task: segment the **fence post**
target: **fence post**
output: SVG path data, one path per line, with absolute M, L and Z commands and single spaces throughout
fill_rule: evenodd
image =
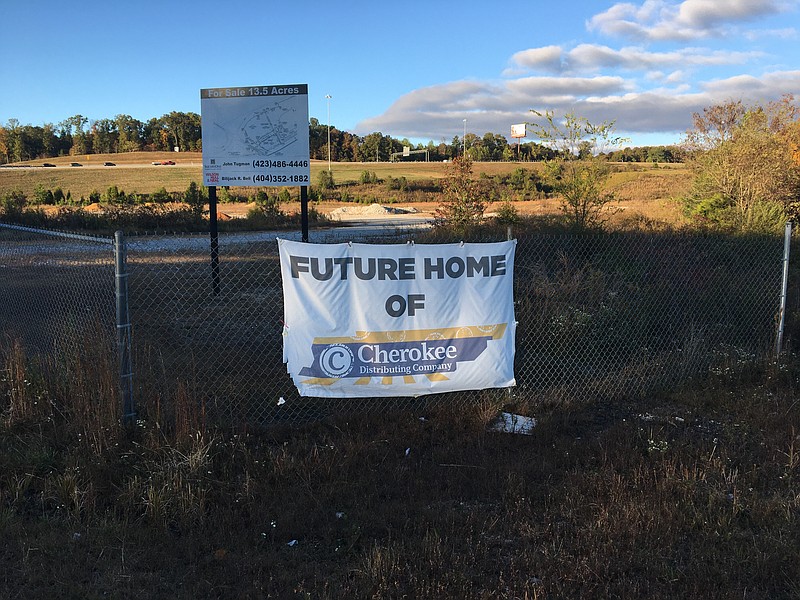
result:
M 785 228 L 784 243 L 783 262 L 782 285 L 778 321 L 778 326 L 776 340 L 776 357 L 779 357 L 782 351 L 785 318 L 787 299 L 788 286 L 789 264 L 791 241 L 792 229 L 793 225 L 792 221 L 787 221 Z
M 127 257 L 124 235 L 122 231 L 116 231 L 114 242 L 115 266 L 116 312 L 117 345 L 119 365 L 119 379 L 121 395 L 123 406 L 123 424 L 130 425 L 136 418 L 133 390 L 133 375 L 131 351 L 131 325 L 129 313 Z

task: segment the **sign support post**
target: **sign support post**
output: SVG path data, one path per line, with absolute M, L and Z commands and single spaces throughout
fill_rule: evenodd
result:
M 309 225 L 308 202 L 308 186 L 301 186 L 300 189 L 301 215 L 301 238 L 303 242 L 309 242 Z
M 209 213 L 210 235 L 210 251 L 212 278 L 213 293 L 216 297 L 220 291 L 219 256 L 218 241 L 217 197 L 217 190 L 216 186 L 209 186 Z

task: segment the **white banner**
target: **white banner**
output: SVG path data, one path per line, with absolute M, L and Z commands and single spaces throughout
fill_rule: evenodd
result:
M 278 240 L 284 293 L 284 363 L 302 396 L 340 397 L 416 396 L 435 393 L 515 386 L 513 369 L 516 325 L 513 301 L 513 270 L 516 241 L 480 244 L 416 245 L 379 245 L 347 243 L 327 245 Z

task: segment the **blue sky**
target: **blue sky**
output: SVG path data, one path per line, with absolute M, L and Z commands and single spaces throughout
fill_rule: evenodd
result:
M 800 0 L 656 0 L 555 2 L 540 0 L 459 1 L 433 0 L 322 2 L 303 0 L 102 1 L 0 0 L 1 45 L 0 74 L 0 125 L 15 117 L 22 124 L 56 123 L 78 113 L 92 120 L 128 114 L 143 121 L 175 110 L 200 113 L 200 88 L 301 83 L 309 84 L 309 115 L 328 123 L 326 94 L 330 94 L 330 123 L 336 127 L 363 135 L 375 131 L 415 141 L 447 141 L 462 134 L 466 117 L 468 133 L 510 133 L 510 125 L 534 119 L 529 109 L 572 111 L 595 122 L 615 120 L 617 133 L 629 137 L 632 145 L 675 143 L 691 124 L 692 113 L 729 98 L 761 103 L 791 92 L 800 97 Z

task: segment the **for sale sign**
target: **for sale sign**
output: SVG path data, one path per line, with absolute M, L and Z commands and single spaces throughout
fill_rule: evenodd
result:
M 306 84 L 294 84 L 201 89 L 201 101 L 203 177 L 205 186 L 304 186 L 310 183 L 308 107 L 308 89 Z

